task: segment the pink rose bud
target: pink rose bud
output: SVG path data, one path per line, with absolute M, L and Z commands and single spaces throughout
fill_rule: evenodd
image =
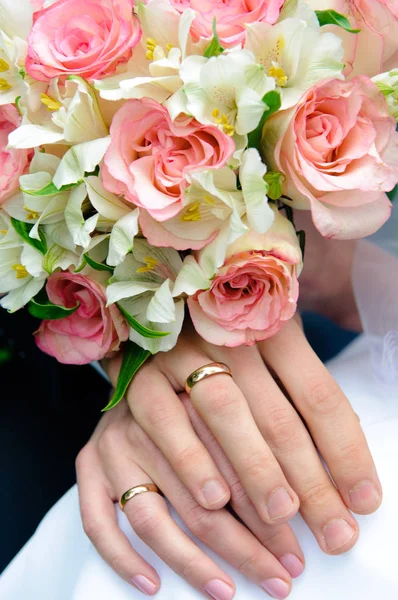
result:
M 17 109 L 11 104 L 0 106 L 0 207 L 19 187 L 19 177 L 27 172 L 33 153 L 31 150 L 23 149 L 7 149 L 9 134 L 13 131 L 20 125 L 21 119 Z
M 235 150 L 235 144 L 231 138 L 214 125 L 204 125 L 189 117 L 172 121 L 166 108 L 151 99 L 129 100 L 115 115 L 110 129 L 111 143 L 105 155 L 103 167 L 101 171 L 104 185 L 107 190 L 113 193 L 124 196 L 126 200 L 147 210 L 155 221 L 164 221 L 173 217 L 183 209 L 183 193 L 188 184 L 186 175 L 195 170 L 222 167 Z
M 265 160 L 270 167 L 283 172 L 286 176 L 283 193 L 293 200 L 293 208 L 311 210 L 314 223 L 322 235 L 329 238 L 354 239 L 373 234 L 388 220 L 391 210 L 391 205 L 385 192 L 392 190 L 398 182 L 398 136 L 395 119 L 390 115 L 385 99 L 374 83 L 368 77 L 360 76 L 349 81 L 333 80 L 319 83 L 304 94 L 297 107 L 277 114 L 266 123 L 262 144 Z M 277 145 L 267 142 L 279 138 Z
M 228 248 L 225 261 L 213 280 L 209 290 L 199 292 L 187 301 L 193 323 L 199 335 L 212 344 L 234 347 L 244 344 L 253 345 L 276 334 L 285 322 L 292 318 L 296 312 L 299 287 L 297 279 L 302 269 L 302 255 L 296 233 L 292 224 L 275 209 L 275 222 L 267 233 L 261 234 L 251 231 L 240 238 Z
M 48 321 L 43 321 L 36 335 L 36 343 L 41 350 L 65 364 L 87 364 L 96 360 L 100 360 L 112 352 L 118 350 L 121 342 L 126 340 L 128 336 L 128 327 L 116 306 L 106 307 L 105 289 L 97 282 L 84 275 L 64 272 L 51 275 L 48 280 L 46 290 L 51 303 L 68 308 L 72 308 L 80 304 L 79 308 L 72 314 L 64 319 Z
M 35 80 L 48 81 L 55 77 L 76 75 L 89 80 L 99 79 L 115 73 L 117 66 L 126 62 L 131 58 L 133 49 L 139 42 L 142 34 L 139 21 L 133 14 L 133 0 L 60 0 L 47 8 L 34 13 L 33 26 L 28 38 L 28 54 L 26 62 L 27 71 Z

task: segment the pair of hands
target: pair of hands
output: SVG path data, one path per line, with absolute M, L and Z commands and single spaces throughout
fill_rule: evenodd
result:
M 211 346 L 187 330 L 173 351 L 157 356 L 139 372 L 129 389 L 127 401 L 103 417 L 90 441 L 77 458 L 77 470 L 83 523 L 87 533 L 99 552 L 118 574 L 148 595 L 156 593 L 160 584 L 157 574 L 131 547 L 117 525 L 114 504 L 129 487 L 154 481 L 194 535 L 275 598 L 287 598 L 294 578 L 304 569 L 304 558 L 298 542 L 287 522 L 299 510 L 325 553 L 338 554 L 349 550 L 358 539 L 358 526 L 351 512 L 368 514 L 377 509 L 381 501 L 381 486 L 358 419 L 341 390 L 309 346 L 298 323 L 292 320 L 273 338 L 250 348 L 229 349 Z M 197 589 L 218 600 L 228 600 L 234 596 L 234 583 L 177 525 L 169 515 L 165 500 L 157 494 L 143 494 L 126 503 L 125 512 L 135 532 L 172 568 Z M 226 362 L 231 368 L 235 379 L 222 375 L 202 381 L 193 388 L 190 399 L 183 394 L 185 380 L 192 371 L 212 361 Z M 120 360 L 115 358 L 107 365 L 111 380 L 115 383 Z M 238 519 L 224 507 L 229 503 Z M 317 448 L 325 461 L 329 474 L 320 459 Z

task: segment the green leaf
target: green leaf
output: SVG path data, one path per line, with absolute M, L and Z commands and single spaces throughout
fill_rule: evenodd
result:
M 267 193 L 268 198 L 275 201 L 280 199 L 283 193 L 283 184 L 286 179 L 285 175 L 281 172 L 277 171 L 268 171 L 264 177 L 264 179 L 268 186 Z
M 221 46 L 219 38 L 217 32 L 217 25 L 215 17 L 213 23 L 213 38 L 211 42 L 204 52 L 204 57 L 209 58 L 214 56 L 218 56 L 224 52 L 224 48 Z
M 263 97 L 263 101 L 266 107 L 263 115 L 261 119 L 259 124 L 255 130 L 248 135 L 248 148 L 259 148 L 261 141 L 263 129 L 266 122 L 271 116 L 281 108 L 281 97 L 279 92 L 275 90 L 272 90 Z
M 315 11 L 319 23 L 321 27 L 327 25 L 335 25 L 342 28 L 348 32 L 356 34 L 360 33 L 361 29 L 352 29 L 349 20 L 345 16 L 341 14 L 336 11 L 329 9 L 331 10 Z
M 398 186 L 397 186 L 391 191 L 386 193 L 391 201 L 392 202 L 396 201 L 398 198 Z
M 55 186 L 53 182 L 51 182 L 40 190 L 34 190 L 22 189 L 22 191 L 28 195 L 35 196 L 53 196 L 62 192 L 70 189 L 76 186 L 76 184 L 69 184 L 63 186 L 59 189 Z
M 129 341 L 125 343 L 123 351 L 123 359 L 117 382 L 116 388 L 114 394 L 109 403 L 101 412 L 105 412 L 115 407 L 124 397 L 131 382 L 135 375 L 141 367 L 152 354 L 148 351 L 144 350 L 133 342 Z
M 145 338 L 154 339 L 166 337 L 171 334 L 170 332 L 156 331 L 148 328 L 144 326 L 122 307 L 120 303 L 117 303 L 117 306 L 129 325 L 136 331 Z
M 14 218 L 11 218 L 12 225 L 15 230 L 21 237 L 24 241 L 45 255 L 47 251 L 47 243 L 44 235 L 39 227 L 39 232 L 40 240 L 29 237 L 29 233 L 33 227 L 33 225 L 20 221 Z
M 89 257 L 88 253 L 84 253 L 84 258 L 86 262 L 89 266 L 95 270 L 100 271 L 107 271 L 113 273 L 114 269 L 108 265 L 103 263 L 100 263 Z
M 0 367 L 10 361 L 12 357 L 12 353 L 11 350 L 5 347 L 1 347 L 3 348 L 0 348 Z
M 79 308 L 80 304 L 79 302 L 74 308 L 66 308 L 52 303 L 49 299 L 44 289 L 38 295 L 29 302 L 28 307 L 29 312 L 32 316 L 42 320 L 59 320 L 69 316 L 75 312 Z

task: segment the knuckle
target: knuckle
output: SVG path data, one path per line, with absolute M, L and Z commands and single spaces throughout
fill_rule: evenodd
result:
M 195 445 L 191 445 L 184 448 L 179 449 L 173 461 L 174 463 L 174 469 L 178 472 L 192 473 L 199 465 L 203 464 L 205 457 L 202 452 L 201 448 Z
M 98 540 L 102 533 L 103 527 L 101 521 L 96 518 L 93 514 L 93 511 L 90 505 L 81 505 L 81 514 L 83 529 L 86 535 L 95 546 Z
M 131 525 L 136 534 L 142 539 L 151 538 L 160 530 L 162 517 L 157 508 L 148 504 L 139 504 L 139 500 L 136 498 L 136 506 L 129 512 L 128 517 Z
M 219 515 L 217 512 L 207 511 L 199 505 L 195 504 L 187 511 L 185 519 L 187 525 L 193 534 L 198 538 L 202 540 L 208 539 L 217 525 L 219 519 Z
M 120 423 L 111 423 L 105 428 L 100 437 L 98 441 L 98 448 L 101 454 L 105 456 L 111 456 L 119 452 L 121 438 Z
M 89 444 L 86 444 L 80 451 L 77 456 L 75 460 L 75 467 L 77 472 L 81 471 L 87 463 L 90 458 L 91 455 L 92 457 L 92 449 Z
M 208 411 L 213 415 L 222 417 L 231 415 L 236 410 L 237 402 L 236 397 L 231 393 L 226 384 L 213 381 L 211 387 L 208 384 L 207 392 L 204 396 Z
M 344 397 L 337 383 L 332 379 L 315 379 L 308 384 L 307 388 L 304 392 L 306 403 L 313 412 L 326 416 L 333 414 L 338 410 L 344 400 Z
M 274 526 L 270 528 L 267 528 L 265 533 L 263 533 L 259 539 L 262 544 L 267 547 L 273 547 L 282 545 L 286 539 L 286 535 L 287 531 L 286 526 L 283 525 L 279 527 Z
M 147 428 L 151 431 L 164 431 L 168 429 L 173 425 L 174 417 L 172 412 L 168 403 L 163 402 L 161 398 L 157 398 L 156 402 L 148 402 L 148 398 L 151 397 L 149 393 L 146 397 L 146 402 L 142 403 L 138 406 L 136 406 L 135 413 L 138 422 L 145 428 Z
M 348 440 L 343 443 L 338 447 L 336 451 L 338 460 L 343 462 L 352 464 L 356 469 L 362 464 L 367 455 L 366 448 L 361 444 L 356 441 L 352 440 Z
M 267 416 L 267 440 L 269 440 L 272 445 L 282 448 L 286 446 L 292 447 L 297 445 L 301 436 L 302 425 L 298 419 L 293 416 L 290 410 L 283 408 L 277 408 Z
M 181 565 L 180 569 L 180 573 L 183 578 L 188 581 L 192 581 L 196 579 L 196 575 L 198 570 L 198 556 L 193 556 L 195 557 L 186 558 Z
M 238 570 L 247 577 L 252 579 L 254 577 L 258 574 L 260 566 L 264 558 L 262 549 L 256 549 L 248 556 L 241 562 L 240 562 L 238 566 Z
M 253 506 L 253 505 L 247 493 L 240 480 L 237 480 L 230 484 L 231 502 L 231 507 L 241 510 L 246 509 Z
M 312 506 L 314 505 L 323 507 L 329 504 L 331 499 L 331 483 L 322 481 L 323 482 L 318 481 L 316 482 L 312 482 L 300 495 L 300 502 L 301 506 L 308 505 Z
M 128 567 L 129 557 L 124 553 L 122 554 L 116 554 L 109 559 L 109 565 L 112 569 L 114 571 L 122 576 L 126 573 L 128 573 Z
M 243 469 L 247 478 L 252 479 L 256 479 L 260 478 L 264 479 L 265 473 L 269 470 L 271 461 L 269 457 L 265 454 L 260 454 L 255 452 L 250 456 L 243 460 Z

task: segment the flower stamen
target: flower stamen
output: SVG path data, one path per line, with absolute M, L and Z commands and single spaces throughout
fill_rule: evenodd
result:
M 216 107 L 212 112 L 212 114 L 214 121 L 217 125 L 220 125 L 224 133 L 229 136 L 233 136 L 235 133 L 235 126 L 230 123 L 226 114 L 225 113 L 221 114 L 220 110 Z
M 146 266 L 144 267 L 140 267 L 137 271 L 138 274 L 141 274 L 153 271 L 156 267 L 158 265 L 158 261 L 152 257 L 148 256 L 145 257 Z
M 57 111 L 62 107 L 62 103 L 58 101 L 55 100 L 46 94 L 41 94 L 41 102 L 46 106 L 47 110 L 51 111 Z
M 147 50 L 146 55 L 147 60 L 153 61 L 154 57 L 154 52 L 158 44 L 155 39 L 151 38 L 147 38 L 146 43 Z
M 15 264 L 17 265 L 13 265 L 12 268 L 16 273 L 16 279 L 21 279 L 26 278 L 29 274 L 26 268 L 21 264 Z
M 10 69 L 10 65 L 4 59 L 0 58 L 0 72 L 5 72 L 9 70 Z
M 278 64 L 273 62 L 272 66 L 269 69 L 268 74 L 269 76 L 274 78 L 278 87 L 285 87 L 287 83 L 288 79 L 285 72 L 283 68 L 278 65 Z
M 40 214 L 37 212 L 30 209 L 26 206 L 23 207 L 27 213 L 26 218 L 29 220 L 35 220 L 39 219 Z
M 12 85 L 5 80 L 4 78 L 0 78 L 0 91 L 9 91 L 11 88 L 12 90 Z
M 201 220 L 200 205 L 199 201 L 187 207 L 185 213 L 181 215 L 180 220 L 184 222 L 196 222 Z

